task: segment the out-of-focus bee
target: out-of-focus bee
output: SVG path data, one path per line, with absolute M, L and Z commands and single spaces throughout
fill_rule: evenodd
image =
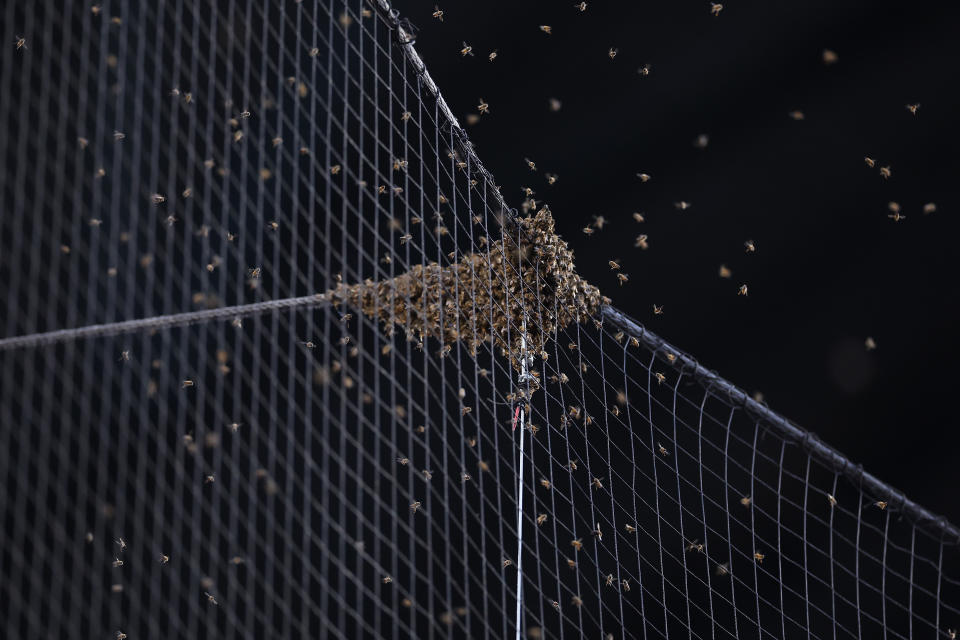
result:
M 805 115 L 802 111 L 798 110 L 794 110 L 789 112 L 789 117 L 797 121 L 805 120 Z
M 885 166 L 880 168 L 879 173 L 884 179 L 888 179 L 892 176 L 892 172 L 890 166 Z
M 919 108 L 920 108 L 920 103 L 915 103 L 917 104 L 908 104 L 907 103 L 906 108 L 912 115 L 916 115 Z
M 687 210 L 692 206 L 691 203 L 684 201 L 680 201 L 674 203 L 675 208 L 681 211 Z
M 752 498 L 749 496 L 743 496 L 740 500 L 740 504 L 745 507 L 749 507 L 750 506 L 752 502 Z
M 832 64 L 838 61 L 838 55 L 833 51 L 828 49 L 824 49 L 822 53 L 822 59 L 825 64 Z
M 547 34 L 552 34 L 552 27 L 549 25 L 540 25 L 539 28 L 541 31 Z
M 620 285 L 622 286 L 623 284 L 629 280 L 628 274 L 621 273 L 617 273 L 616 275 Z
M 573 546 L 577 551 L 581 550 L 583 545 L 582 543 L 582 539 L 577 539 L 571 541 L 571 546 Z
M 411 513 L 415 514 L 417 511 L 421 506 L 421 502 L 419 501 L 415 501 L 410 504 L 410 507 Z
M 710 10 L 711 14 L 718 17 L 720 13 L 724 8 L 723 4 L 711 2 L 711 6 Z
M 478 111 L 482 114 L 486 114 L 490 113 L 489 108 L 489 104 L 484 101 L 481 96 L 479 103 L 477 107 Z
M 730 278 L 732 274 L 731 270 L 727 267 L 721 263 L 719 270 L 719 276 L 722 278 Z
M 576 595 L 572 597 L 571 601 L 573 605 L 579 608 L 583 605 L 583 602 L 581 598 L 577 595 Z

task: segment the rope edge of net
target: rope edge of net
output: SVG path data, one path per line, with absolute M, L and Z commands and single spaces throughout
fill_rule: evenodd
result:
M 808 454 L 844 476 L 874 498 L 888 501 L 891 508 L 897 510 L 917 527 L 944 543 L 960 547 L 960 529 L 943 516 L 937 515 L 910 499 L 904 494 L 863 469 L 862 465 L 852 463 L 846 456 L 823 442 L 814 434 L 794 424 L 716 373 L 699 364 L 696 359 L 681 351 L 622 312 L 609 305 L 604 305 L 601 310 L 603 321 L 608 321 L 638 340 L 653 352 L 673 353 L 676 357 L 671 366 L 690 376 L 705 386 L 710 393 L 728 401 L 732 405 L 742 409 L 766 428 L 799 445 Z

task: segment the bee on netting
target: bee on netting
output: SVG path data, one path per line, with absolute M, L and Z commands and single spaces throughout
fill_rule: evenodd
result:
M 544 513 L 545 514 L 539 514 L 536 519 L 536 522 L 538 526 L 542 525 L 547 520 L 548 516 Z
M 417 511 L 421 506 L 421 502 L 419 501 L 415 501 L 410 504 L 410 507 L 411 513 L 415 514 Z
M 605 585 L 608 587 L 612 587 L 614 583 L 614 577 L 612 574 L 608 574 L 605 579 Z
M 540 481 L 541 486 L 542 486 L 546 489 L 550 489 L 552 485 L 549 479 L 543 477 Z
M 463 42 L 463 46 L 460 51 L 462 58 L 468 55 L 473 56 L 473 51 L 472 47 L 465 42 Z
M 512 560 L 506 558 L 502 560 L 502 568 L 506 568 L 512 565 Z
M 582 543 L 582 539 L 577 539 L 571 541 L 571 546 L 573 546 L 577 551 L 581 550 L 583 545 Z
M 729 563 L 721 563 L 716 566 L 715 570 L 715 574 L 719 576 L 723 576 L 729 574 Z
M 915 103 L 917 104 L 908 104 L 904 107 L 913 115 L 916 115 L 919 108 L 920 108 L 920 103 Z
M 602 489 L 603 487 L 602 483 L 600 479 L 596 477 L 595 476 L 591 483 L 595 489 Z
M 577 595 L 576 595 L 572 597 L 571 602 L 573 605 L 579 608 L 583 605 L 583 602 L 581 598 Z
M 393 582 L 393 578 L 388 575 L 386 575 L 381 578 L 382 583 L 385 584 L 389 584 Z
M 669 452 L 661 443 L 657 442 L 657 448 L 658 452 L 661 456 L 665 457 L 670 454 L 669 453 Z
M 738 291 L 738 295 L 743 296 L 747 296 L 748 294 L 748 288 L 746 284 L 742 284 L 739 288 Z
M 890 166 L 884 166 L 879 169 L 880 175 L 885 179 L 889 179 L 892 175 L 892 171 Z
M 658 384 L 662 384 L 666 379 L 666 377 L 663 373 L 659 372 L 655 372 L 654 375 L 658 382 Z
M 828 503 L 829 503 L 831 508 L 833 508 L 837 506 L 838 502 L 836 498 L 831 494 L 827 494 Z
M 690 208 L 692 205 L 691 203 L 684 201 L 674 202 L 674 205 L 677 210 L 684 211 Z
M 602 532 L 599 524 L 595 524 L 595 529 L 591 531 L 591 534 L 595 537 L 596 537 L 598 541 L 602 541 Z
M 620 285 L 622 286 L 623 284 L 629 280 L 628 274 L 622 273 L 617 273 L 616 275 Z
M 625 524 L 624 526 L 626 531 L 629 533 L 633 534 L 637 532 L 637 528 L 634 526 L 629 524 Z
M 614 48 L 611 47 L 608 51 L 608 56 L 612 61 L 616 57 L 618 53 L 618 49 Z
M 698 542 L 698 539 L 694 539 L 694 540 L 688 543 L 686 547 L 686 551 L 689 552 L 697 551 L 702 553 L 704 550 L 704 544 Z
M 576 567 L 576 561 L 568 558 L 567 557 L 566 561 L 570 569 L 575 569 Z
M 710 11 L 711 14 L 718 17 L 720 13 L 724 8 L 723 4 L 711 2 L 711 6 Z
M 575 472 L 578 468 L 577 464 L 575 460 L 571 459 L 567 465 L 570 472 Z
M 434 18 L 442 22 L 443 20 L 444 15 L 444 11 L 440 9 L 437 5 L 435 5 L 433 14 L 432 15 Z
M 758 550 L 753 553 L 754 560 L 755 559 L 758 564 L 762 564 L 763 561 L 765 557 L 765 554 L 764 554 Z

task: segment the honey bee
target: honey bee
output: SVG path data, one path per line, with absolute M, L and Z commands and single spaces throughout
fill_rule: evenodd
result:
M 738 291 L 738 295 L 745 296 L 749 295 L 748 294 L 748 288 L 746 284 L 742 284 L 739 288 Z
M 612 270 L 618 270 L 620 269 L 620 265 L 615 261 L 614 260 L 610 260 L 609 262 L 608 260 L 608 264 Z
M 594 232 L 593 228 L 588 226 L 589 227 L 584 227 L 582 230 L 584 234 L 588 235 L 592 235 Z
M 723 576 L 729 574 L 729 563 L 722 563 L 718 564 L 715 570 L 715 574 L 719 576 Z
M 552 601 L 551 604 L 552 605 L 554 609 L 559 611 L 559 608 L 560 606 L 558 601 Z
M 874 168 L 876 163 L 875 159 L 874 159 L 870 157 L 864 157 L 864 161 L 866 165 L 870 168 Z
M 576 566 L 576 561 L 568 558 L 567 557 L 566 561 L 570 569 L 574 569 Z
M 873 338 L 868 336 L 865 340 L 865 347 L 867 351 L 871 351 L 876 349 L 876 343 Z
M 651 73 L 652 66 L 648 63 L 638 68 L 638 73 L 642 76 L 647 76 Z
M 502 562 L 502 568 L 506 568 L 512 565 L 512 560 L 508 559 L 504 559 Z
M 89 140 L 87 138 L 83 137 L 78 137 L 78 143 L 81 149 L 85 149 L 88 145 L 89 144 Z
M 587 7 L 587 2 L 583 1 L 573 6 L 581 12 L 585 11 Z
M 571 601 L 573 605 L 579 608 L 583 605 L 583 602 L 581 598 L 577 595 L 576 595 L 572 597 Z
M 466 57 L 468 55 L 473 56 L 473 48 L 465 42 L 463 42 L 463 46 L 460 52 L 462 57 Z
M 659 455 L 666 457 L 669 453 L 667 449 L 660 443 L 658 441 L 657 446 Z
M 621 286 L 626 282 L 630 279 L 629 278 L 627 274 L 621 273 L 617 273 L 616 275 L 620 285 Z
M 614 582 L 614 577 L 612 574 L 608 574 L 605 579 L 605 585 L 609 587 L 612 587 Z
M 498 54 L 497 50 L 492 50 L 488 55 L 488 62 L 492 62 L 496 59 Z
M 576 539 L 572 541 L 571 542 L 571 546 L 573 546 L 577 551 L 581 550 L 583 545 L 582 543 L 582 539 Z
M 238 422 L 234 422 L 229 425 L 229 427 L 232 432 L 236 433 L 238 430 L 242 425 L 243 424 Z
M 881 510 L 885 510 L 888 504 L 886 501 L 878 501 L 873 504 L 876 506 Z
M 408 161 L 404 159 L 398 159 L 400 158 L 394 160 L 393 165 L 393 170 L 398 171 L 402 170 L 405 171 L 408 165 Z
M 524 158 L 524 160 L 528 167 L 531 171 L 535 171 L 537 170 L 536 163 L 528 158 Z
M 300 344 L 306 348 L 311 350 L 315 348 L 316 344 L 314 342 L 307 340 L 309 341 L 300 341 L 299 344 Z
M 208 602 L 213 605 L 217 605 L 218 603 L 214 596 L 211 593 L 204 591 L 204 594 Z
M 621 581 L 622 587 L 624 592 L 629 592 L 631 588 L 630 584 L 628 579 L 624 579 Z
M 663 305 L 657 306 L 659 305 L 653 304 L 653 311 L 655 315 L 662 315 L 663 313 Z
M 674 202 L 674 205 L 677 210 L 684 211 L 688 209 L 692 206 L 691 203 L 684 201 Z
M 832 64 L 838 61 L 838 55 L 833 51 L 828 49 L 824 49 L 822 53 L 822 59 L 825 64 Z
M 595 477 L 594 478 L 591 483 L 595 489 L 602 489 L 603 487 L 602 483 L 599 478 Z
M 642 249 L 643 250 L 647 250 L 649 247 L 648 238 L 648 234 L 642 234 L 636 237 L 634 246 Z
M 889 216 L 886 216 L 891 219 L 895 222 L 898 222 L 905 219 L 907 217 L 898 211 L 887 215 Z
M 209 474 L 204 477 L 204 484 L 211 484 L 215 482 L 215 475 L 213 474 Z
M 433 476 L 432 471 L 427 469 L 423 469 L 421 473 L 427 481 L 431 480 Z
M 723 9 L 723 4 L 711 2 L 711 6 L 710 11 L 711 14 L 718 17 L 720 13 Z
M 689 552 L 697 551 L 702 553 L 704 550 L 704 544 L 698 542 L 698 539 L 694 539 L 694 540 L 688 543 L 686 547 L 686 551 Z
M 558 178 L 559 177 L 555 174 L 554 174 L 549 173 L 545 174 L 546 179 L 549 185 L 554 185 Z
M 444 11 L 440 9 L 436 4 L 432 15 L 434 18 L 442 22 L 444 17 Z
M 409 462 L 409 458 L 402 456 L 396 458 L 396 461 L 402 466 L 406 466 Z
M 634 526 L 629 524 L 625 524 L 624 526 L 626 531 L 629 533 L 633 534 L 637 532 L 637 528 Z
M 393 582 L 393 578 L 388 575 L 384 575 L 381 580 L 383 584 L 389 584 Z
M 562 103 L 559 99 L 553 98 L 549 98 L 549 106 L 550 110 L 554 112 L 558 112 L 562 107 Z
M 908 104 L 904 107 L 913 115 L 916 115 L 919 108 L 920 108 L 920 103 L 915 103 L 917 104 Z
M 95 178 L 99 179 L 105 176 L 106 174 L 105 168 L 101 167 L 96 170 L 95 174 Z
M 608 51 L 608 55 L 611 60 L 615 59 L 618 53 L 618 49 L 614 48 L 610 48 Z
M 595 524 L 595 529 L 591 532 L 593 536 L 597 538 L 598 541 L 602 541 L 602 532 L 599 524 Z
M 186 379 L 182 381 L 182 388 L 184 389 L 189 388 L 194 386 L 194 381 L 190 379 Z
M 119 131 L 114 131 L 113 136 L 115 141 L 119 142 L 125 139 L 125 134 Z
M 481 96 L 479 103 L 477 107 L 478 111 L 482 114 L 490 114 L 488 102 L 487 104 Z
M 700 134 L 694 141 L 694 146 L 699 149 L 704 149 L 708 146 L 709 142 L 709 136 L 706 134 Z
M 167 565 L 169 561 L 169 557 L 167 555 L 161 554 L 159 560 L 160 564 L 163 565 Z
M 472 479 L 471 478 L 470 474 L 466 473 L 467 472 L 462 472 L 461 477 L 461 483 L 465 483 Z
M 892 176 L 892 172 L 890 166 L 884 166 L 879 169 L 879 173 L 884 179 L 888 179 Z
M 956 640 L 957 636 L 957 631 L 954 629 L 947 629 L 947 634 L 950 639 L 951 640 Z
M 730 278 L 732 274 L 731 270 L 727 267 L 721 263 L 719 270 L 719 277 L 724 278 Z
M 836 498 L 832 495 L 831 494 L 827 494 L 827 498 L 831 508 L 833 508 L 837 506 L 838 502 Z
M 124 640 L 127 638 L 127 634 L 119 630 L 118 630 L 115 635 L 116 639 L 119 640 Z
M 931 202 L 924 204 L 922 210 L 924 214 L 928 214 L 936 212 L 937 208 L 936 204 Z
M 576 471 L 578 468 L 577 464 L 575 460 L 571 459 L 568 464 L 568 467 L 571 472 Z
M 551 484 L 550 480 L 546 478 L 542 478 L 540 481 L 541 486 L 542 486 L 546 489 L 550 489 L 552 485 Z
M 540 25 L 539 28 L 541 31 L 547 34 L 552 34 L 552 27 L 549 25 Z
M 748 239 L 744 242 L 745 252 L 748 253 L 752 253 L 756 252 L 756 246 L 753 240 Z
M 415 514 L 417 511 L 421 506 L 421 502 L 419 501 L 415 501 L 410 504 L 410 507 L 411 513 Z
M 112 565 L 115 569 L 116 568 L 123 566 L 124 562 L 118 558 L 117 558 L 113 561 Z
M 276 221 L 270 221 L 267 226 L 270 230 L 275 231 L 279 230 L 279 223 Z
M 805 120 L 805 116 L 803 112 L 799 110 L 794 110 L 789 112 L 789 117 L 797 121 Z
M 538 526 L 542 525 L 546 521 L 548 517 L 547 514 L 539 514 L 536 519 L 536 522 Z
M 749 496 L 743 496 L 740 500 L 740 504 L 745 507 L 749 507 L 750 506 L 752 502 L 752 498 Z
M 125 362 L 130 360 L 130 351 L 128 350 L 123 350 L 125 351 L 121 351 L 120 360 L 121 361 L 125 361 Z
M 758 562 L 756 563 L 762 563 L 765 557 L 765 554 L 764 554 L 759 551 L 755 551 L 753 555 L 754 559 Z
M 634 220 L 638 223 L 644 223 L 645 221 L 645 217 L 643 213 L 639 212 L 634 212 L 632 215 Z

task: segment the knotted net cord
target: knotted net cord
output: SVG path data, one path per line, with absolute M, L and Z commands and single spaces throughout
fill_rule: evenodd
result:
M 384 3 L 359 1 L 199 3 L 162 0 L 100 4 L 8 3 L 4 24 L 19 24 L 28 48 L 2 54 L 0 115 L 7 124 L 0 170 L 5 215 L 0 220 L 0 296 L 7 306 L 0 352 L 0 514 L 0 616 L 5 636 L 162 637 L 510 637 L 632 637 L 945 637 L 958 626 L 957 531 L 597 298 L 573 313 L 520 217 L 508 208 L 412 47 L 412 31 Z M 329 303 L 344 288 L 411 280 L 419 286 Z M 531 379 L 521 381 L 517 348 L 533 331 Z

